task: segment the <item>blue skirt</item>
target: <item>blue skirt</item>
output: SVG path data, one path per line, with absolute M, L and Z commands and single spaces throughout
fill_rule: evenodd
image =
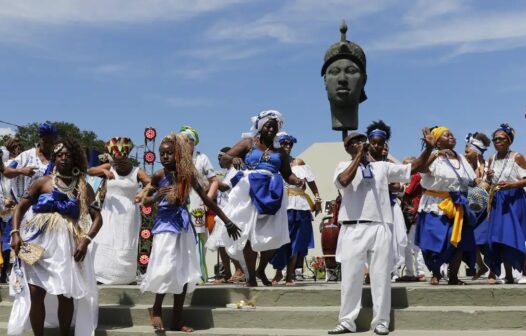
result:
M 520 271 L 523 271 L 524 262 L 526 250 L 525 246 L 526 236 L 526 194 L 522 188 L 512 188 L 514 189 L 501 190 L 497 191 L 494 196 L 488 220 L 488 231 L 487 236 L 489 247 L 485 257 L 491 270 L 496 274 L 500 276 L 501 263 L 507 264 Z
M 281 270 L 286 267 L 291 257 L 296 255 L 303 256 L 307 255 L 308 249 L 314 247 L 314 240 L 312 224 L 313 217 L 309 210 L 300 210 L 291 209 L 287 210 L 288 216 L 288 223 L 290 240 L 291 242 L 280 247 L 275 253 L 271 261 L 274 269 Z
M 442 264 L 451 262 L 458 250 L 464 251 L 469 258 L 464 258 L 466 263 L 470 268 L 474 268 L 475 263 L 474 252 L 476 248 L 473 227 L 469 225 L 465 217 L 460 242 L 456 248 L 450 242 L 452 231 L 452 221 L 445 215 L 439 215 L 432 213 L 420 212 L 418 216 L 415 238 L 415 244 L 421 248 L 426 266 L 430 270 L 435 273 L 439 273 Z
M 474 230 L 475 237 L 475 241 L 477 246 L 486 246 L 488 243 L 488 228 L 489 226 L 487 218 L 487 211 L 485 210 L 478 214 L 477 223 L 477 225 Z

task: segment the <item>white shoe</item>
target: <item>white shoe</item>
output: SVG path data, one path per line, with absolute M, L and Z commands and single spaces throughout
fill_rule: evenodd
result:
M 387 335 L 389 334 L 389 330 L 388 327 L 384 326 L 383 324 L 379 324 L 375 327 L 374 332 L 375 334 L 380 335 Z
M 526 284 L 526 276 L 522 276 L 518 281 L 517 283 L 520 284 Z

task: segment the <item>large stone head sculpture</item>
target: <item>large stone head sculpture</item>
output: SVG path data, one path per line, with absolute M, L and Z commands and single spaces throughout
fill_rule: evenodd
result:
M 366 58 L 363 49 L 358 45 L 346 39 L 347 26 L 343 20 L 340 28 L 341 36 L 340 41 L 330 46 L 325 55 L 321 73 L 324 78 L 325 85 L 331 110 L 332 122 L 332 129 L 342 131 L 358 129 L 358 108 L 359 104 L 367 99 L 364 88 L 367 79 L 366 68 Z

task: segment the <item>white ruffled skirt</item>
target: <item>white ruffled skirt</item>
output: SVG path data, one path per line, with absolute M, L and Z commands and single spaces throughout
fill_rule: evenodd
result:
M 98 290 L 95 277 L 92 252 L 90 248 L 82 262 L 76 262 L 73 257 L 77 245 L 72 230 L 72 224 L 70 220 L 55 213 L 35 214 L 34 219 L 54 218 L 53 226 L 37 236 L 31 242 L 42 246 L 45 250 L 43 256 L 34 265 L 28 265 L 21 261 L 16 264 L 10 276 L 10 295 L 15 297 L 8 324 L 8 335 L 20 335 L 25 331 L 30 329 L 29 313 L 31 305 L 28 283 L 43 288 L 47 293 L 45 301 L 46 313 L 45 327 L 58 327 L 57 309 L 58 305 L 57 295 L 62 295 L 68 298 L 73 298 L 75 310 L 73 320 L 75 327 L 75 336 L 93 336 L 98 323 Z M 34 235 L 34 230 L 23 230 L 23 240 Z
M 198 254 L 197 256 L 196 238 L 191 227 L 188 231 L 177 234 L 166 232 L 159 233 L 154 235 L 150 259 L 145 276 L 141 283 L 140 288 L 141 292 L 147 291 L 159 294 L 164 294 L 169 293 L 178 294 L 182 293 L 185 285 L 188 284 L 187 289 L 187 293 L 192 292 L 195 288 L 196 283 L 200 281 L 201 275 Z
M 241 236 L 235 241 L 229 237 L 226 228 L 222 227 L 222 231 L 220 237 L 228 251 L 229 255 L 239 257 L 242 253 L 247 241 L 250 241 L 253 250 L 258 252 L 280 248 L 283 245 L 290 242 L 287 211 L 288 198 L 285 192 L 282 200 L 281 207 L 275 215 L 260 215 L 253 203 L 249 194 L 250 188 L 248 174 L 253 173 L 262 173 L 262 171 L 256 170 L 252 171 L 244 171 L 244 175 L 230 192 L 228 201 L 223 210 L 228 218 L 241 229 Z M 210 241 L 210 245 L 215 244 L 214 241 Z
M 405 248 L 407 247 L 408 241 L 404 216 L 400 205 L 400 201 L 397 199 L 395 204 L 392 206 L 393 214 L 393 224 L 390 226 L 392 233 L 393 240 L 392 241 L 394 258 L 393 262 L 395 268 L 392 270 L 396 272 L 397 268 L 404 264 L 405 260 Z

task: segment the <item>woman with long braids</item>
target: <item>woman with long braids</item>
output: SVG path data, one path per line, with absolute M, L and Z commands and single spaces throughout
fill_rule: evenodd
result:
M 321 210 L 321 200 L 315 180 L 314 174 L 310 166 L 305 163 L 301 158 L 292 158 L 291 153 L 293 146 L 297 141 L 295 137 L 284 132 L 278 133 L 279 143 L 289 157 L 292 172 L 298 177 L 304 179 L 314 195 L 314 202 L 308 194 L 302 189 L 287 185 L 288 203 L 287 211 L 290 242 L 280 247 L 273 256 L 271 263 L 276 270 L 276 274 L 272 281 L 273 285 L 278 284 L 282 277 L 282 271 L 286 266 L 286 274 L 285 281 L 287 286 L 291 286 L 295 285 L 294 278 L 294 272 L 298 260 L 302 260 L 307 254 L 309 249 L 314 248 L 314 240 L 312 224 L 313 218 L 311 211 L 314 211 L 316 216 Z
M 454 151 L 456 140 L 449 128 L 441 126 L 432 128 L 431 132 L 436 141 L 436 148 L 426 166 L 419 170 L 422 174 L 421 184 L 425 191 L 421 199 L 418 211 L 417 228 L 415 239 L 416 244 L 421 248 L 426 265 L 432 273 L 430 285 L 438 285 L 441 278 L 440 268 L 442 264 L 449 263 L 449 275 L 448 285 L 466 285 L 457 277 L 464 250 L 474 257 L 475 245 L 473 229 L 476 219 L 473 213 L 467 205 L 466 195 L 469 186 L 473 185 L 476 176 L 470 164 L 463 155 Z M 474 268 L 475 258 L 471 260 L 465 260 L 470 268 Z
M 139 234 L 141 223 L 141 217 L 139 207 L 135 200 L 139 185 L 145 186 L 150 182 L 150 178 L 143 169 L 133 166 L 128 157 L 133 147 L 131 139 L 124 137 L 115 137 L 106 142 L 106 149 L 112 159 L 111 163 L 107 163 L 88 169 L 88 175 L 93 176 L 98 176 L 106 178 L 106 193 L 101 213 L 104 224 L 93 243 L 95 269 L 97 281 L 103 284 L 129 284 L 135 282 L 136 275 Z
M 61 336 L 69 335 L 70 326 L 74 318 L 76 336 L 93 336 L 98 320 L 98 298 L 92 257 L 88 250 L 88 246 L 100 229 L 102 222 L 99 210 L 90 206 L 94 199 L 94 192 L 85 180 L 85 176 L 87 165 L 84 151 L 75 139 L 62 139 L 54 148 L 51 159 L 54 164 L 54 169 L 52 175 L 41 177 L 33 183 L 22 197 L 14 213 L 11 246 L 17 256 L 10 278 L 10 291 L 16 294 L 8 325 L 8 335 L 21 335 L 29 326 L 30 320 L 34 335 L 39 336 L 44 335 L 44 322 L 46 315 L 45 296 L 51 296 L 58 298 L 58 318 Z M 31 206 L 34 214 L 26 223 L 22 223 L 23 216 Z
M 280 112 L 272 110 L 262 112 L 251 118 L 252 124 L 250 132 L 242 134 L 243 139 L 231 148 L 221 159 L 225 164 L 232 163 L 236 169 L 245 168 L 241 171 L 231 180 L 233 187 L 229 195 L 229 201 L 223 211 L 242 229 L 241 238 L 234 242 L 223 232 L 223 240 L 231 256 L 239 256 L 243 253 L 248 270 L 246 286 L 257 286 L 256 276 L 267 286 L 271 286 L 272 282 L 266 277 L 265 270 L 276 249 L 290 242 L 288 227 L 287 206 L 288 197 L 284 194 L 284 181 L 300 189 L 304 188 L 304 180 L 297 177 L 291 170 L 288 154 L 282 149 L 276 136 L 283 126 L 283 118 Z M 256 263 L 258 252 L 261 252 L 259 264 L 256 272 Z
M 492 155 L 488 162 L 487 182 L 491 184 L 488 208 L 488 240 L 489 248 L 486 254 L 486 260 L 491 271 L 498 276 L 501 272 L 501 264 L 504 264 L 506 272 L 506 283 L 510 284 L 514 282 L 512 268 L 524 272 L 526 231 L 526 195 L 523 189 L 526 185 L 526 161 L 523 155 L 510 149 L 515 137 L 515 131 L 507 124 L 502 124 L 499 128 L 492 133 L 492 140 L 496 153 Z M 526 283 L 524 276 L 519 282 Z
M 158 203 L 157 213 L 152 231 L 154 236 L 150 258 L 146 274 L 140 286 L 141 292 L 149 291 L 156 294 L 154 305 L 149 311 L 152 325 L 156 333 L 164 333 L 164 327 L 162 319 L 162 304 L 166 293 L 172 293 L 174 298 L 171 330 L 190 332 L 194 330 L 182 323 L 182 311 L 186 292 L 192 292 L 201 275 L 196 245 L 196 233 L 191 221 L 187 206 L 190 189 L 193 188 L 202 199 L 206 206 L 210 207 L 224 222 L 228 235 L 235 239 L 239 237 L 239 228 L 229 220 L 219 208 L 208 196 L 197 180 L 196 171 L 192 161 L 192 152 L 184 135 L 172 133 L 161 141 L 159 148 L 160 161 L 164 168 L 155 172 L 151 180 L 151 184 L 143 190 L 143 204 L 148 205 Z

